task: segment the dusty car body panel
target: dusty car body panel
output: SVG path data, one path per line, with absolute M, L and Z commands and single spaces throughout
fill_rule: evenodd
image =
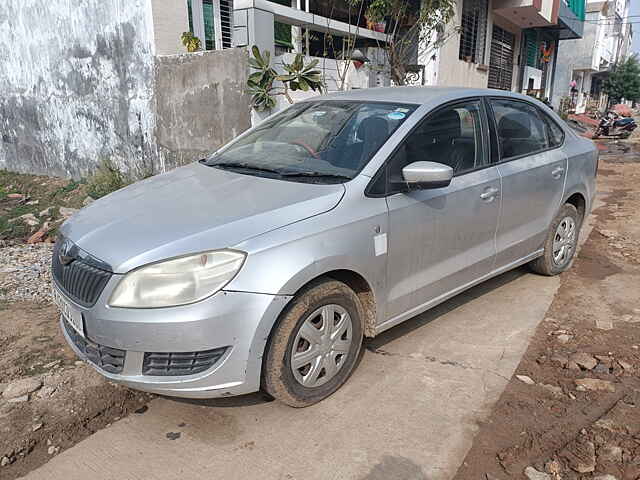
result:
M 80 211 L 72 221 L 62 225 L 61 234 L 72 239 L 81 247 L 86 246 L 93 255 L 110 264 L 115 273 L 124 273 L 142 265 L 196 251 L 228 247 L 248 238 L 332 209 L 340 200 L 344 193 L 343 185 L 312 185 L 261 178 L 209 168 L 198 163 L 194 163 L 137 183 L 98 200 Z
M 469 287 L 540 256 L 548 225 L 562 204 L 575 193 L 582 196 L 588 213 L 594 201 L 597 153 L 591 142 L 575 135 L 558 116 L 541 103 L 518 94 L 487 90 L 413 87 L 359 90 L 306 100 L 379 101 L 418 105 L 415 110 L 351 180 L 332 184 L 301 183 L 241 174 L 195 164 L 146 180 L 95 202 L 62 226 L 62 234 L 94 256 L 111 265 L 114 274 L 93 307 L 83 307 L 67 299 L 82 314 L 87 337 L 101 345 L 126 351 L 124 370 L 116 374 L 99 371 L 111 379 L 142 390 L 187 397 L 213 397 L 252 392 L 259 388 L 263 353 L 273 327 L 293 297 L 310 282 L 326 274 L 337 275 L 344 271 L 359 278 L 369 289 L 370 303 L 364 331 L 370 337 L 434 306 Z M 482 153 L 488 165 L 463 175 L 455 176 L 448 187 L 377 196 L 366 193 L 387 161 L 419 123 L 441 105 L 465 99 L 487 99 L 491 97 L 510 98 L 536 105 L 564 129 L 563 146 L 503 163 L 490 163 L 489 132 L 484 130 Z M 109 297 L 127 272 L 147 264 L 186 254 L 225 247 L 246 253 L 246 260 L 236 276 L 222 290 L 195 304 L 157 309 L 116 308 L 109 306 Z M 141 372 L 145 352 L 189 352 L 229 346 L 223 358 L 205 372 L 181 377 L 152 377 Z M 83 355 L 66 336 L 78 354 Z

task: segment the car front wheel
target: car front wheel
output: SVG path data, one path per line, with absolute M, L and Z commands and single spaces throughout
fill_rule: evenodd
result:
M 281 317 L 270 337 L 263 366 L 262 387 L 267 393 L 293 407 L 305 407 L 324 399 L 336 391 L 347 379 L 355 366 L 362 342 L 362 329 L 359 300 L 355 293 L 344 283 L 329 278 L 312 284 L 293 299 Z

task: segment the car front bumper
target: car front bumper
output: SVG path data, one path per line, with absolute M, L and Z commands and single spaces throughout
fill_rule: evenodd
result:
M 112 308 L 105 305 L 118 279 L 113 277 L 92 308 L 84 308 L 68 300 L 82 314 L 86 339 L 98 345 L 124 351 L 124 364 L 118 373 L 110 373 L 86 355 L 67 330 L 61 318 L 61 327 L 66 339 L 76 354 L 109 380 L 135 389 L 165 395 L 192 398 L 209 398 L 238 395 L 257 391 L 260 387 L 260 373 L 264 348 L 272 327 L 284 307 L 291 297 L 232 291 L 222 291 L 203 301 L 194 304 L 176 307 L 151 309 Z M 199 373 L 186 375 L 150 375 L 142 373 L 145 353 L 168 353 L 197 352 L 226 347 L 225 353 L 208 369 Z

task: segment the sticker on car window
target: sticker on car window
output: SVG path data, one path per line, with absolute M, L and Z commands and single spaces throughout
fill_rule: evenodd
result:
M 406 114 L 401 112 L 395 111 L 388 114 L 387 113 L 387 117 L 392 120 L 401 120 L 405 118 Z

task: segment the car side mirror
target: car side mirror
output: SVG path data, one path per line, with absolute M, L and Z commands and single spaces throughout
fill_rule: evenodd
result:
M 422 161 L 418 161 L 405 166 L 402 170 L 403 178 L 410 188 L 425 189 L 441 188 L 449 185 L 453 177 L 453 169 L 449 166 L 436 162 Z

